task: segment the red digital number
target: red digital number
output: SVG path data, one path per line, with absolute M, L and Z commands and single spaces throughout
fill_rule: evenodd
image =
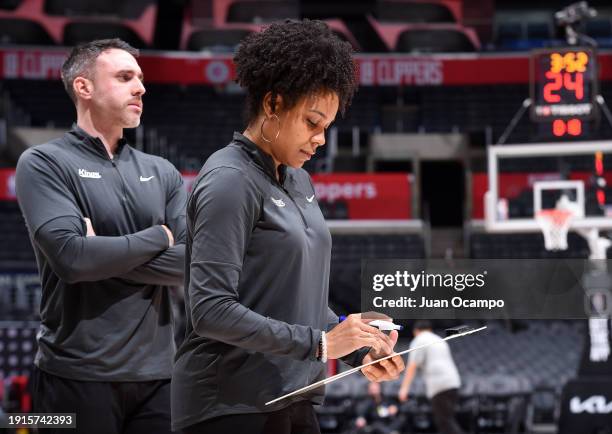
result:
M 564 121 L 560 119 L 557 119 L 553 121 L 552 125 L 552 129 L 553 135 L 557 137 L 561 137 L 565 135 L 567 131 L 566 125 Z
M 544 85 L 543 90 L 543 96 L 546 102 L 551 103 L 555 103 L 560 102 L 561 98 L 560 95 L 552 93 L 558 91 L 563 87 L 563 77 L 561 73 L 555 73 L 551 71 L 547 71 L 545 74 L 546 78 L 553 81 L 548 83 Z
M 574 136 L 578 136 L 582 134 L 582 124 L 581 120 L 577 119 L 571 119 L 567 121 L 567 130 L 568 134 Z
M 553 134 L 557 137 L 561 137 L 567 134 L 573 136 L 580 136 L 582 133 L 582 124 L 581 120 L 577 119 L 571 119 L 567 121 L 567 122 L 561 119 L 555 119 L 552 124 L 552 130 Z
M 563 83 L 565 88 L 574 92 L 577 100 L 583 99 L 584 95 L 583 73 L 577 72 L 573 81 L 570 73 L 565 73 L 563 79 Z

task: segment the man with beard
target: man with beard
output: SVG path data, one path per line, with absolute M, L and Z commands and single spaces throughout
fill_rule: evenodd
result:
M 131 148 L 123 137 L 123 129 L 138 127 L 142 112 L 143 74 L 136 60 L 137 50 L 119 39 L 92 41 L 74 48 L 62 67 L 62 78 L 65 88 L 76 106 L 77 122 L 65 136 L 27 150 L 18 161 L 16 180 L 17 195 L 36 255 L 42 287 L 41 320 L 33 376 L 33 411 L 43 413 L 76 413 L 77 432 L 90 434 L 137 433 L 171 433 L 169 396 L 172 361 L 175 350 L 169 287 L 181 285 L 183 280 L 186 195 L 180 174 L 168 161 Z

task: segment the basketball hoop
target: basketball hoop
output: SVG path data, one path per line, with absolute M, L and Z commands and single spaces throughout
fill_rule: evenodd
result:
M 570 226 L 575 214 L 572 210 L 554 208 L 538 211 L 536 215 L 536 219 L 543 233 L 546 250 L 551 251 L 568 250 L 567 237 Z

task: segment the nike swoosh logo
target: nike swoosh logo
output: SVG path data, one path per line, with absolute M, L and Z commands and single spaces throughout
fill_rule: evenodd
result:
M 154 176 L 146 177 L 140 176 L 140 182 L 145 182 L 149 181 L 154 178 Z
M 314 194 L 310 197 L 306 197 L 306 200 L 310 203 L 312 202 L 315 196 Z
M 276 199 L 272 197 L 271 198 L 272 201 L 276 206 L 281 207 L 285 207 L 285 204 L 283 200 L 281 199 Z

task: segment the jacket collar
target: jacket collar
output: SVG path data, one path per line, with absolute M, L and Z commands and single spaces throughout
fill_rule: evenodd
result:
M 103 142 L 99 137 L 94 137 L 89 134 L 81 128 L 75 123 L 73 123 L 69 134 L 75 137 L 82 143 L 97 153 L 101 155 L 106 159 L 108 159 L 108 154 Z M 120 138 L 118 141 L 117 147 L 115 155 L 120 156 L 128 141 L 124 138 Z
M 239 132 L 234 132 L 233 141 L 239 143 L 243 149 L 245 149 L 258 166 L 259 166 L 270 176 L 275 180 L 276 180 L 275 166 L 273 158 L 259 147 L 255 143 Z M 287 174 L 287 166 L 281 163 L 278 168 L 279 182 L 283 187 Z

